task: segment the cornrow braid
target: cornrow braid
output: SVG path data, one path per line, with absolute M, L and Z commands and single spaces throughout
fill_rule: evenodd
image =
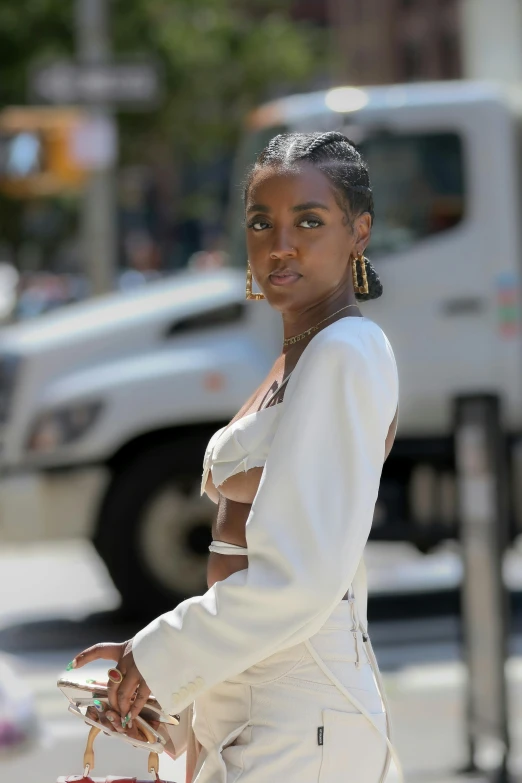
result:
M 311 154 L 321 147 L 336 141 L 340 141 L 342 144 L 346 142 L 354 146 L 352 142 L 345 136 L 339 132 L 335 131 L 328 131 L 316 136 L 309 144 L 306 151 L 306 154 Z
M 311 163 L 328 177 L 340 199 L 340 205 L 350 220 L 355 216 L 369 212 L 373 224 L 374 214 L 373 195 L 367 165 L 355 144 L 341 132 L 337 131 L 310 133 L 289 133 L 279 134 L 272 138 L 259 155 L 246 180 L 244 192 L 245 200 L 254 176 L 262 167 L 271 166 L 289 168 L 303 161 Z M 382 296 L 383 288 L 377 272 L 369 260 L 365 259 L 366 270 L 369 290 L 368 294 L 355 294 L 358 301 L 365 301 Z

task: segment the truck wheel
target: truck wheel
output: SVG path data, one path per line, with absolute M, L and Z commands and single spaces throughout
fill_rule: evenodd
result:
M 185 598 L 206 592 L 206 567 L 212 522 L 217 506 L 205 495 L 200 497 L 201 444 L 187 441 L 175 443 L 164 443 L 147 449 L 119 468 L 115 474 L 102 507 L 94 543 L 122 597 L 122 613 L 124 617 L 147 619 L 173 608 Z

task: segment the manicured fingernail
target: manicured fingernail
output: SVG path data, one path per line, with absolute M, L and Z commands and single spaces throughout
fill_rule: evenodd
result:
M 69 671 L 76 668 L 76 660 L 74 659 L 70 662 L 69 662 L 66 668 L 66 671 Z
M 104 711 L 104 707 L 101 701 L 97 699 L 94 699 L 93 702 L 98 711 L 102 712 Z
M 108 715 L 107 718 L 111 723 L 115 720 L 113 715 Z
M 130 721 L 131 717 L 130 713 L 129 713 L 122 719 L 121 724 L 122 722 L 122 727 L 126 728 L 127 727 L 127 723 Z
M 96 682 L 96 680 L 92 679 L 88 679 L 87 678 L 86 683 L 91 684 L 97 683 Z

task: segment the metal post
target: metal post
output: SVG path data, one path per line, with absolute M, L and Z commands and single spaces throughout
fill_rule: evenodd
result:
M 502 430 L 500 400 L 494 395 L 458 396 L 455 408 L 455 455 L 459 500 L 460 534 L 464 570 L 461 597 L 464 647 L 468 673 L 467 712 L 469 749 L 471 755 L 469 769 L 483 768 L 498 783 L 507 783 L 509 779 L 507 766 L 510 746 L 505 670 L 508 634 L 508 594 L 503 582 L 502 563 L 509 539 L 508 498 L 505 437 Z
M 82 234 L 84 255 L 87 274 L 91 282 L 93 294 L 101 294 L 114 289 L 117 261 L 117 222 L 114 166 L 112 161 L 108 160 L 92 171 L 85 193 L 82 220 Z M 77 0 L 75 8 L 77 51 L 79 61 L 84 63 L 99 64 L 107 62 L 110 55 L 107 0 Z M 91 120 L 99 127 L 115 134 L 113 114 L 108 106 L 97 106 L 91 108 Z

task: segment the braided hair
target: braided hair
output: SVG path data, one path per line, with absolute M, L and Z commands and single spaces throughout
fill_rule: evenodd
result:
M 259 155 L 246 180 L 244 194 L 245 200 L 255 174 L 262 168 L 273 165 L 278 168 L 289 169 L 301 162 L 307 162 L 312 164 L 328 177 L 332 184 L 340 207 L 351 221 L 353 217 L 368 211 L 373 224 L 374 214 L 373 198 L 367 165 L 352 141 L 343 134 L 335 130 L 322 133 L 285 133 L 273 137 Z M 357 301 L 365 301 L 380 297 L 384 289 L 374 267 L 369 260 L 365 258 L 366 271 L 369 290 L 367 294 L 356 294 Z M 358 285 L 362 283 L 360 271 L 358 269 Z

